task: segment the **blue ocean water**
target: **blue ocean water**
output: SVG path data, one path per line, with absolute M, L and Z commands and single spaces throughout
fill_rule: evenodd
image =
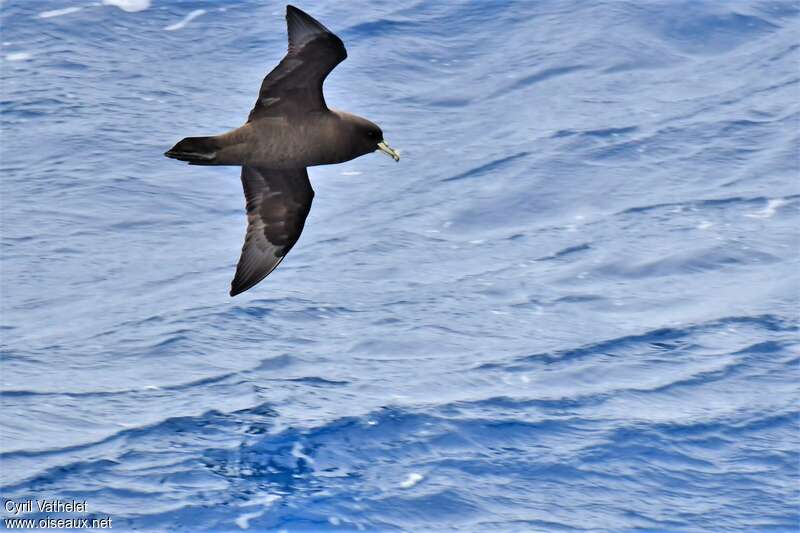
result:
M 227 294 L 246 227 L 238 168 L 192 167 L 162 157 L 183 136 L 220 133 L 245 121 L 263 76 L 285 52 L 284 4 L 264 0 L 115 2 L 7 0 L 0 4 L 2 153 L 2 384 L 0 496 L 19 502 L 30 498 L 86 501 L 90 517 L 110 516 L 115 530 L 614 531 L 797 531 L 800 526 L 800 435 L 798 309 L 800 298 L 800 9 L 791 1 L 624 1 L 620 0 L 313 2 L 300 5 L 342 37 L 350 54 L 325 83 L 328 104 L 374 119 L 403 156 L 399 164 L 378 153 L 341 165 L 309 169 L 316 196 L 304 233 L 286 260 L 265 282 L 233 300 Z

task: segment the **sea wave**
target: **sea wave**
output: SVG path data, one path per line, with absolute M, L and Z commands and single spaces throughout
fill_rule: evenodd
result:
M 237 169 L 178 166 L 161 154 L 182 136 L 222 131 L 244 121 L 262 77 L 281 57 L 286 46 L 281 4 L 249 0 L 224 4 L 140 0 L 62 3 L 3 1 L 0 99 L 2 236 L 1 491 L 5 499 L 86 499 L 91 516 L 112 516 L 115 528 L 174 530 L 681 530 L 796 530 L 800 519 L 797 485 L 798 279 L 798 81 L 800 10 L 790 2 L 713 3 L 620 1 L 325 3 L 304 7 L 344 38 L 350 56 L 325 82 L 328 103 L 374 119 L 404 154 L 400 165 L 374 156 L 309 171 L 316 195 L 302 239 L 265 283 L 232 300 L 226 296 L 246 225 Z

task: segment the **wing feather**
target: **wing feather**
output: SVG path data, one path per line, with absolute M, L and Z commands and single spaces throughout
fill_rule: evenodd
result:
M 264 79 L 261 86 L 258 99 L 248 118 L 248 122 L 267 116 L 283 116 L 293 114 L 327 110 L 322 88 L 325 78 L 348 55 L 341 39 L 312 17 L 293 6 L 287 6 L 288 52 L 282 60 Z
M 299 238 L 301 233 L 313 199 L 314 193 L 309 181 L 306 169 L 268 169 L 243 165 L 241 177 L 245 195 L 248 224 L 245 240 L 230 293 L 234 296 L 251 288 L 271 273 L 280 263 Z

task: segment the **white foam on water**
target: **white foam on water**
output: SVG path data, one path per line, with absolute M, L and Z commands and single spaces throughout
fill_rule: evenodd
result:
M 33 54 L 29 52 L 16 52 L 5 55 L 5 59 L 8 61 L 25 61 L 31 58 Z
M 241 505 L 247 507 L 251 506 L 262 505 L 263 507 L 261 510 L 242 514 L 238 516 L 235 520 L 236 525 L 242 529 L 248 529 L 250 521 L 263 515 L 276 500 L 280 499 L 280 495 L 268 494 L 261 498 L 254 499 Z
M 760 219 L 770 218 L 776 213 L 777 209 L 787 204 L 788 202 L 787 200 L 780 198 L 776 199 L 772 199 L 768 201 L 767 206 L 763 210 L 751 213 L 744 214 L 745 217 L 754 218 L 762 218 Z
M 263 496 L 252 499 L 240 505 L 246 507 L 251 506 L 260 505 L 268 507 L 273 503 L 281 498 L 281 496 L 276 494 L 264 494 Z
M 405 480 L 400 483 L 400 487 L 404 489 L 408 489 L 413 487 L 419 483 L 423 478 L 422 474 L 416 473 L 410 473 Z
M 711 228 L 714 224 L 713 223 L 709 221 L 703 220 L 699 225 L 698 223 L 697 229 L 703 230 Z
M 294 442 L 291 452 L 292 456 L 296 458 L 305 460 L 309 464 L 314 464 L 314 459 L 307 455 L 303 452 L 302 445 L 298 442 Z
M 137 12 L 145 10 L 149 8 L 152 0 L 103 0 L 103 4 L 117 7 L 127 12 Z
M 73 13 L 80 11 L 83 8 L 75 6 L 65 8 L 41 12 L 38 14 L 38 18 L 49 18 L 56 17 Z
M 180 21 L 174 24 L 168 26 L 164 28 L 167 31 L 173 31 L 181 29 L 185 27 L 189 22 L 198 17 L 206 13 L 205 9 L 199 9 L 191 12 L 187 15 Z
M 258 512 L 246 513 L 238 516 L 235 520 L 236 525 L 243 529 L 249 529 L 249 521 L 262 515 L 263 511 Z

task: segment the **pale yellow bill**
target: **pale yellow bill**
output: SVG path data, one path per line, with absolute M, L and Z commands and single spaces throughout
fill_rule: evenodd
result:
M 400 160 L 400 156 L 398 152 L 391 148 L 385 141 L 381 141 L 378 145 L 379 150 L 385 153 L 391 157 L 397 162 Z

